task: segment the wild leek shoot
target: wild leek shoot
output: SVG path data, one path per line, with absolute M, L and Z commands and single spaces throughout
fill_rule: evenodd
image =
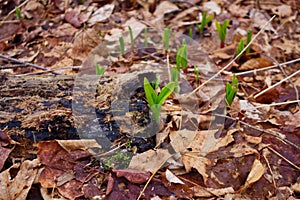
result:
M 220 47 L 223 48 L 225 47 L 225 41 L 227 33 L 227 28 L 230 22 L 229 20 L 225 20 L 221 25 L 218 21 L 215 21 L 215 25 L 220 39 Z
M 163 38 L 162 38 L 165 48 L 166 51 L 169 51 L 169 44 L 171 31 L 169 30 L 171 29 L 169 25 L 165 30 L 164 28 L 164 31 Z
M 174 91 L 175 83 L 173 82 L 168 83 L 167 85 L 162 88 L 160 93 L 158 95 L 155 90 L 151 85 L 147 78 L 145 76 L 144 81 L 144 89 L 146 98 L 151 110 L 154 117 L 154 120 L 158 123 L 159 121 L 161 109 L 162 105 L 164 102 L 172 93 Z
M 105 67 L 99 67 L 99 65 L 97 62 L 95 65 L 95 69 L 96 75 L 104 75 L 105 71 Z
M 201 24 L 198 30 L 200 34 L 203 34 L 204 30 L 204 27 L 213 19 L 214 15 L 212 14 L 207 17 L 207 13 L 205 10 L 202 14 L 202 19 Z
M 247 32 L 247 45 L 251 42 L 252 38 L 252 31 L 250 28 Z M 246 50 L 246 55 L 249 54 L 251 49 L 250 50 L 250 45 Z
M 179 72 L 181 70 L 179 69 L 183 69 L 187 66 L 188 62 L 188 51 L 185 39 L 183 39 L 181 47 L 178 48 L 176 56 L 176 65 Z
M 121 55 L 124 56 L 125 54 L 125 49 L 124 38 L 122 37 L 120 37 L 119 40 L 120 45 Z
M 134 43 L 134 41 L 132 29 L 130 26 L 128 26 L 129 30 L 130 38 L 130 42 L 132 46 Z
M 227 83 L 226 86 L 226 101 L 229 106 L 231 106 L 232 103 L 237 93 L 238 87 L 238 80 L 236 76 L 235 75 L 234 73 L 233 78 L 233 79 L 231 83 Z

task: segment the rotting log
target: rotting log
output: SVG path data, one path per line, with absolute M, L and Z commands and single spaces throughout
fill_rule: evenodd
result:
M 96 117 L 95 109 L 100 109 L 105 110 L 110 109 L 111 103 L 118 99 L 128 99 L 135 88 L 142 87 L 142 82 L 144 75 L 153 80 L 155 76 L 152 70 L 151 72 L 141 72 L 111 76 L 69 76 L 61 75 L 57 76 L 51 75 L 27 76 L 13 76 L 6 74 L 0 74 L 0 129 L 5 131 L 14 139 L 23 138 L 27 138 L 34 141 L 39 141 L 55 139 L 78 139 L 79 137 L 77 129 L 89 132 L 92 128 L 93 124 L 88 123 L 94 121 Z M 122 123 L 128 121 L 125 115 L 128 110 L 126 107 L 124 111 L 118 111 L 119 115 L 125 114 L 123 119 L 118 121 L 118 126 L 122 126 Z M 128 106 L 128 103 L 123 105 L 121 101 L 114 104 L 114 110 L 117 107 Z

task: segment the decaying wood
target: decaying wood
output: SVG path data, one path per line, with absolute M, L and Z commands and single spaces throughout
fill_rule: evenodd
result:
M 122 74 L 114 76 L 106 76 L 102 77 L 93 75 L 79 76 L 65 76 L 61 75 L 57 76 L 52 75 L 30 76 L 19 77 L 2 74 L 0 78 L 1 83 L 0 88 L 0 128 L 12 135 L 20 135 L 33 134 L 38 132 L 46 134 L 45 138 L 41 136 L 36 140 L 51 139 L 70 139 L 76 136 L 69 136 L 70 131 L 76 131 L 78 127 L 75 122 L 79 122 L 79 125 L 93 120 L 95 108 L 105 109 L 110 107 L 110 103 L 115 102 L 116 99 L 129 98 L 128 94 L 138 87 L 142 87 L 142 82 L 144 75 L 153 80 L 153 72 L 149 73 L 145 72 Z

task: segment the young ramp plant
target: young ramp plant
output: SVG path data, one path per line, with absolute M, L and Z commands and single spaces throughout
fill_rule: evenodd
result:
M 173 82 L 168 83 L 167 85 L 162 88 L 160 93 L 158 95 L 155 90 L 152 86 L 151 84 L 145 76 L 144 81 L 144 89 L 147 101 L 153 114 L 154 118 L 157 123 L 159 122 L 160 114 L 162 105 L 164 102 L 170 95 L 174 90 L 175 86 L 175 83 Z
M 236 76 L 235 75 L 234 73 L 233 79 L 231 83 L 227 83 L 226 86 L 226 102 L 230 107 L 237 93 L 238 87 L 238 80 Z
M 215 21 L 215 25 L 220 39 L 220 48 L 224 48 L 225 46 L 225 41 L 227 33 L 227 28 L 230 22 L 229 20 L 225 20 L 221 25 L 218 21 Z

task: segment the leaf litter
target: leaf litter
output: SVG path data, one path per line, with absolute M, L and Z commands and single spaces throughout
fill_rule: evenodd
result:
M 173 104 L 164 104 L 164 113 L 165 124 L 156 137 L 147 141 L 142 138 L 126 136 L 127 129 L 115 130 L 116 136 L 112 141 L 121 152 L 128 138 L 133 143 L 126 149 L 135 152 L 128 165 L 128 169 L 114 169 L 103 162 L 109 163 L 110 155 L 99 161 L 96 156 L 103 156 L 103 147 L 94 139 L 70 140 L 78 138 L 69 135 L 69 131 L 75 132 L 75 127 L 68 101 L 73 98 L 66 92 L 55 92 L 45 88 L 33 90 L 34 86 L 18 94 L 12 83 L 7 81 L 1 68 L 1 108 L 0 112 L 1 144 L 1 165 L 0 182 L 3 193 L 0 199 L 24 199 L 33 195 L 34 188 L 38 186 L 40 198 L 85 199 L 102 198 L 111 199 L 198 198 L 203 197 L 231 199 L 235 198 L 248 199 L 280 199 L 299 198 L 299 145 L 300 141 L 298 95 L 289 80 L 299 89 L 298 74 L 290 75 L 299 71 L 299 62 L 295 62 L 285 67 L 287 75 L 283 74 L 274 61 L 281 63 L 298 59 L 300 54 L 297 42 L 299 38 L 297 5 L 294 1 L 278 2 L 262 2 L 258 5 L 253 5 L 246 1 L 236 1 L 232 3 L 224 0 L 209 2 L 194 1 L 190 3 L 179 1 L 83 1 L 66 2 L 60 1 L 29 1 L 20 6 L 25 26 L 18 24 L 13 8 L 18 5 L 13 1 L 1 1 L 1 54 L 5 54 L 24 62 L 28 62 L 54 69 L 65 75 L 77 74 L 79 68 L 83 74 L 94 74 L 94 62 L 104 63 L 108 74 L 129 73 L 145 65 L 140 65 L 142 55 L 153 63 L 160 62 L 163 54 L 155 46 L 152 53 L 142 52 L 128 53 L 125 58 L 117 57 L 98 57 L 97 61 L 86 59 L 88 55 L 96 55 L 104 49 L 101 43 L 118 41 L 120 36 L 125 36 L 129 42 L 128 26 L 132 27 L 134 39 L 143 33 L 144 27 L 164 28 L 171 24 L 172 30 L 180 34 L 185 33 L 197 23 L 201 23 L 199 16 L 203 10 L 215 13 L 217 20 L 231 19 L 231 23 L 225 49 L 218 49 L 218 40 L 214 26 L 209 23 L 205 30 L 209 35 L 200 36 L 196 31 L 192 36 L 198 42 L 202 52 L 206 52 L 217 66 L 223 82 L 231 80 L 231 73 L 237 73 L 239 80 L 239 89 L 236 99 L 223 115 L 215 116 L 209 114 L 222 107 L 222 90 L 213 87 L 216 82 L 203 80 L 195 81 L 194 66 L 200 64 L 191 59 L 185 74 L 194 89 L 205 83 L 211 84 L 214 92 L 213 99 L 206 95 L 211 91 L 199 90 L 189 100 L 200 106 L 195 114 L 179 109 L 183 104 L 177 104 L 173 96 Z M 238 34 L 237 28 L 247 31 L 250 26 L 256 34 L 274 14 L 278 15 L 258 36 L 251 45 L 251 53 L 228 66 L 234 57 Z M 97 116 L 102 116 L 101 121 L 103 127 L 112 127 L 123 117 L 111 116 L 105 111 L 110 105 L 111 95 L 98 94 L 99 103 L 87 102 L 93 106 L 98 106 Z M 12 68 L 4 70 L 11 76 L 24 76 L 37 73 L 44 73 L 41 69 L 26 67 L 19 67 L 12 61 L 1 59 L 1 66 L 12 65 Z M 67 88 L 73 84 L 58 81 L 53 90 Z M 221 119 L 225 125 L 207 130 L 211 123 Z M 143 92 L 136 92 L 135 102 L 143 102 Z M 259 70 L 274 65 L 275 69 Z M 287 80 L 278 85 L 282 79 Z M 133 115 L 138 115 L 139 109 Z M 147 142 L 148 148 L 143 147 Z

